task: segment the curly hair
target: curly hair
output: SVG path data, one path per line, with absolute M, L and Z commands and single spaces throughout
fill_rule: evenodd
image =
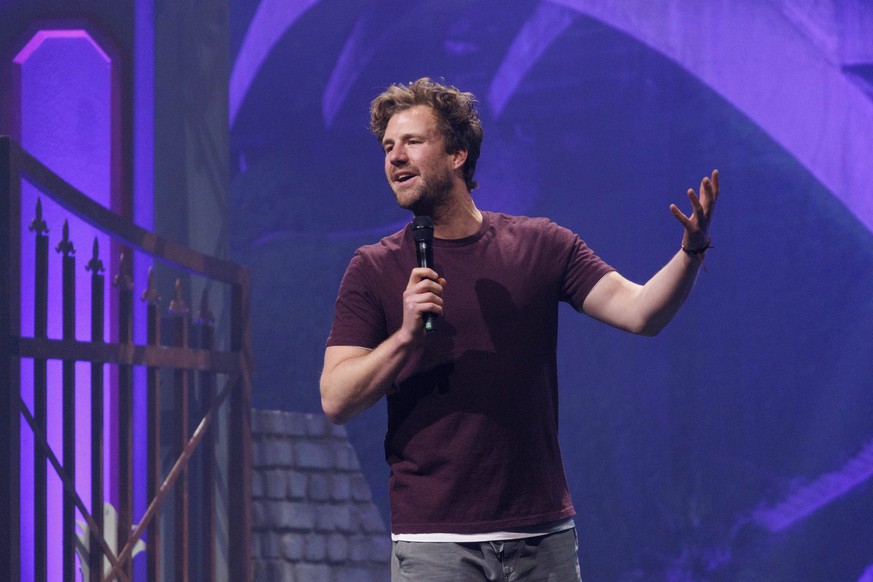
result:
M 483 132 L 478 113 L 475 107 L 476 99 L 472 93 L 462 92 L 455 87 L 441 84 L 424 77 L 406 85 L 396 84 L 389 87 L 372 101 L 370 107 L 371 120 L 370 128 L 381 144 L 390 118 L 397 112 L 419 105 L 430 106 L 436 115 L 438 128 L 444 137 L 446 146 L 446 154 L 462 150 L 467 151 L 467 158 L 463 168 L 464 181 L 470 191 L 479 186 L 473 178 L 477 161 L 480 154 Z

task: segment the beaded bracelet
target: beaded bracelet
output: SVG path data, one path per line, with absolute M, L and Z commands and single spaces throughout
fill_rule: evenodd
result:
M 700 257 L 705 254 L 708 249 L 714 248 L 711 244 L 711 239 L 708 239 L 705 245 L 701 248 L 692 250 L 685 247 L 684 244 L 680 245 L 682 251 L 691 257 L 695 258 Z

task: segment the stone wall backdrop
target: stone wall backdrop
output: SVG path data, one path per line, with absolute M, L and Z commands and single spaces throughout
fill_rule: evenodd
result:
M 372 501 L 370 488 L 361 472 L 357 456 L 349 442 L 345 428 L 332 425 L 323 415 L 261 410 L 252 412 L 253 462 L 252 489 L 253 556 L 255 580 L 294 582 L 381 582 L 390 578 L 390 538 L 381 515 Z

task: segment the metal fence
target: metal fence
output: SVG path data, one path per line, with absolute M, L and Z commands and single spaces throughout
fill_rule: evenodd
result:
M 227 555 L 228 580 L 250 581 L 250 383 L 249 272 L 241 266 L 200 253 L 146 231 L 89 199 L 31 156 L 10 138 L 0 136 L 0 413 L 0 536 L 0 580 L 18 580 L 32 569 L 35 581 L 47 579 L 47 520 L 62 519 L 62 557 L 64 581 L 78 579 L 75 560 L 77 512 L 87 524 L 90 551 L 87 559 L 90 580 L 132 580 L 132 556 L 140 540 L 145 542 L 148 580 L 160 580 L 164 572 L 175 580 L 216 579 L 216 501 L 214 493 L 217 454 L 226 459 L 228 547 L 222 549 Z M 123 249 L 116 273 L 108 273 L 112 281 L 111 319 L 117 327 L 117 341 L 104 339 L 106 274 L 96 239 L 84 242 L 91 252 L 86 266 L 91 282 L 91 339 L 85 342 L 75 338 L 75 248 L 66 226 L 51 225 L 51 232 L 62 232 L 55 250 L 61 254 L 61 297 L 49 297 L 49 237 L 39 201 L 34 209 L 21 209 L 22 179 L 33 185 L 46 197 L 111 238 Z M 205 291 L 196 318 L 186 304 L 181 283 L 177 280 L 168 311 L 162 314 L 153 275 L 136 303 L 130 265 L 134 250 L 179 269 L 230 287 L 230 335 L 218 343 Z M 91 456 L 90 502 L 86 504 L 77 491 L 75 446 L 84 439 L 76 433 L 76 362 L 90 362 Z M 134 390 L 146 390 L 146 508 L 134 524 L 134 431 Z M 61 361 L 62 451 L 53 450 L 47 437 L 47 363 Z M 105 368 L 109 367 L 117 401 L 117 432 L 104 431 Z M 117 452 L 117 491 L 103 491 L 104 449 L 110 437 Z M 47 483 L 51 470 L 58 475 L 63 487 L 62 516 L 48 516 Z M 106 539 L 102 508 L 110 493 L 118 502 L 118 541 Z M 33 337 L 21 336 L 21 290 L 34 289 Z M 33 500 L 21 498 L 21 456 L 33 454 Z M 21 564 L 21 523 L 33 519 L 33 563 Z M 62 302 L 62 338 L 47 337 L 48 305 Z M 24 244 L 35 245 L 34 281 L 21 281 L 21 249 Z M 133 342 L 134 309 L 146 309 L 147 341 L 142 346 Z M 33 367 L 32 408 L 22 399 L 22 361 Z M 219 452 L 214 434 L 220 410 L 227 414 L 227 448 Z M 33 432 L 34 451 L 21 451 L 21 427 Z M 162 535 L 173 549 L 172 564 L 161 562 Z M 160 511 L 172 512 L 171 531 L 161 531 Z M 170 326 L 171 345 L 162 345 L 161 320 Z M 21 232 L 22 212 L 33 212 L 29 232 Z M 137 368 L 145 369 L 145 386 L 133 379 Z M 162 385 L 170 390 L 172 402 L 161 404 Z M 226 351 L 214 348 L 226 342 Z

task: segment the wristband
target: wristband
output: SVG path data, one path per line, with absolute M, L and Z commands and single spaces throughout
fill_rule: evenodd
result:
M 705 245 L 698 249 L 690 249 L 686 248 L 684 244 L 680 245 L 681 250 L 691 257 L 694 258 L 702 257 L 706 252 L 709 248 L 714 248 L 711 244 L 711 239 L 708 239 Z

